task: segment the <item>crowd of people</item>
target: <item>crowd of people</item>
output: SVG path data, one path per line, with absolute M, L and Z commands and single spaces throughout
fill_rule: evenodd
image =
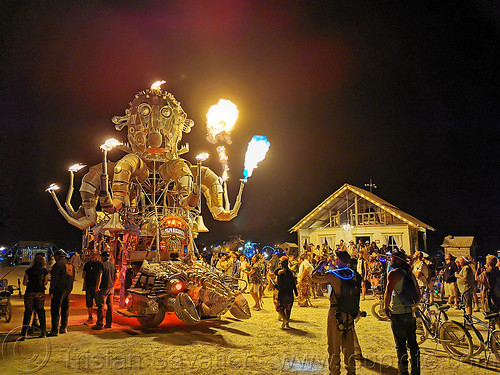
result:
M 251 258 L 232 252 L 227 255 L 214 254 L 209 262 L 221 271 L 244 280 L 242 291 L 248 291 L 254 300 L 253 310 L 260 310 L 262 306 L 262 297 L 269 292 L 273 293 L 275 307 L 282 322 L 282 329 L 289 329 L 291 312 L 295 296 L 299 307 L 313 307 L 312 300 L 326 293 L 325 285 L 329 285 L 330 307 L 327 330 L 330 373 L 340 373 L 340 361 L 342 353 L 347 373 L 354 373 L 353 359 L 362 357 L 354 325 L 356 316 L 342 311 L 341 303 L 344 291 L 342 279 L 331 274 L 318 272 L 319 267 L 341 267 L 351 269 L 359 283 L 358 305 L 370 290 L 384 294 L 384 307 L 391 320 L 400 374 L 408 374 L 411 363 L 411 374 L 420 374 L 420 353 L 416 339 L 416 321 L 411 306 L 425 295 L 431 302 L 441 296 L 442 301 L 458 308 L 462 303 L 467 313 L 472 314 L 473 306 L 475 311 L 496 312 L 500 311 L 500 263 L 494 255 L 487 255 L 485 265 L 475 262 L 472 258 L 461 256 L 455 259 L 450 254 L 446 254 L 442 263 L 437 259 L 417 250 L 411 257 L 400 248 L 388 248 L 385 244 L 379 248 L 375 242 L 355 244 L 353 240 L 346 244 L 341 240 L 334 250 L 326 245 L 320 246 L 309 245 L 301 255 L 288 251 L 280 257 L 274 252 L 268 260 L 258 250 Z M 415 297 L 403 297 L 406 293 Z
M 340 373 L 341 353 L 348 373 L 354 373 L 353 360 L 362 356 L 355 328 L 355 320 L 359 313 L 359 301 L 365 298 L 368 290 L 380 290 L 384 295 L 384 310 L 391 320 L 400 374 L 407 374 L 410 362 L 412 374 L 420 374 L 419 350 L 416 339 L 416 322 L 411 306 L 424 295 L 431 300 L 440 294 L 443 301 L 458 308 L 461 302 L 469 315 L 474 311 L 500 312 L 500 263 L 494 255 L 487 255 L 485 264 L 477 263 L 469 257 L 462 256 L 455 259 L 449 254 L 445 255 L 442 265 L 418 250 L 410 257 L 403 250 L 395 248 L 388 249 L 385 245 L 379 248 L 375 242 L 369 244 L 340 241 L 334 250 L 326 245 L 320 246 L 309 245 L 301 255 L 287 249 L 284 254 L 272 253 L 268 259 L 263 253 L 256 251 L 251 258 L 233 251 L 226 254 L 215 253 L 205 260 L 232 279 L 235 287 L 250 294 L 254 302 L 252 309 L 258 312 L 263 306 L 262 300 L 267 293 L 271 294 L 283 329 L 290 329 L 291 312 L 296 297 L 299 307 L 313 307 L 313 300 L 328 293 L 330 304 L 327 327 L 328 346 L 330 373 Z M 49 271 L 43 254 L 37 254 L 31 267 L 26 270 L 23 283 L 26 287 L 24 301 L 25 307 L 21 340 L 25 339 L 33 315 L 39 319 L 40 337 L 55 336 L 66 332 L 69 312 L 69 300 L 76 274 L 83 264 L 76 255 L 68 261 L 66 252 L 59 250 L 54 253 L 54 262 Z M 86 294 L 86 305 L 88 309 L 88 318 L 85 323 L 98 331 L 112 326 L 114 284 L 116 277 L 116 269 L 107 251 L 93 250 L 82 268 L 83 288 Z M 50 278 L 49 292 L 51 299 L 51 330 L 47 332 L 44 304 L 45 290 Z M 93 311 L 94 304 L 97 308 L 97 320 L 94 326 Z M 495 322 L 500 326 L 500 318 Z
M 25 272 L 23 283 L 26 287 L 24 298 L 24 314 L 20 340 L 24 340 L 29 330 L 35 327 L 39 330 L 39 337 L 52 336 L 66 333 L 68 324 L 70 295 L 73 289 L 75 276 L 81 265 L 79 258 L 74 256 L 69 260 L 65 250 L 57 250 L 50 259 L 54 260 L 48 267 L 44 253 L 36 254 L 31 265 Z M 90 326 L 93 322 L 92 314 L 94 302 L 97 308 L 97 322 L 91 329 L 99 330 L 106 328 L 110 328 L 112 323 L 114 284 L 116 277 L 116 266 L 110 261 L 110 254 L 106 251 L 99 253 L 95 249 L 91 254 L 91 259 L 83 264 L 83 288 L 86 293 L 86 303 L 90 318 L 84 323 Z M 44 305 L 46 288 L 50 280 L 49 293 L 50 298 L 51 328 L 47 333 L 46 314 Z M 105 322 L 103 316 L 104 304 L 107 308 Z

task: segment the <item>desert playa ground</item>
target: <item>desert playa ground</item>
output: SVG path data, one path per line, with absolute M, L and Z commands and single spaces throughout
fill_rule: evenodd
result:
M 113 328 L 100 331 L 95 331 L 84 325 L 86 313 L 80 273 L 75 283 L 71 300 L 68 333 L 50 338 L 29 338 L 23 342 L 18 341 L 24 306 L 17 294 L 12 297 L 14 312 L 12 320 L 9 324 L 0 318 L 0 339 L 2 343 L 2 354 L 0 358 L 1 374 L 20 374 L 24 373 L 47 374 L 148 374 L 163 373 L 207 375 L 220 374 L 327 374 L 326 320 L 329 301 L 324 297 L 313 300 L 314 308 L 302 308 L 295 305 L 292 311 L 291 330 L 282 330 L 270 296 L 264 299 L 264 309 L 254 312 L 252 318 L 244 321 L 237 320 L 228 314 L 217 320 L 208 320 L 193 326 L 185 325 L 174 316 L 167 316 L 162 324 L 154 329 L 142 329 L 135 319 L 115 316 Z M 389 323 L 376 320 L 371 314 L 371 306 L 374 301 L 371 296 L 361 303 L 361 308 L 369 314 L 359 321 L 356 325 L 364 359 L 356 361 L 357 374 L 397 374 L 394 343 Z M 449 358 L 439 344 L 427 340 L 422 346 L 422 374 L 453 374 L 484 375 L 498 373 L 500 369 L 492 356 L 486 362 L 484 354 L 468 363 L 459 362 Z M 26 267 L 0 268 L 0 276 L 7 274 L 10 284 L 17 284 L 17 278 L 21 278 Z M 460 320 L 459 312 L 451 311 L 450 318 Z M 50 302 L 46 300 L 47 318 L 50 323 Z

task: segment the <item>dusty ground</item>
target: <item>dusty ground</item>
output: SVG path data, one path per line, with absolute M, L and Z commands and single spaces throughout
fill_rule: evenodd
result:
M 264 298 L 264 310 L 253 313 L 251 320 L 239 321 L 227 315 L 218 320 L 205 321 L 195 326 L 183 325 L 175 316 L 167 317 L 157 329 L 142 330 L 136 320 L 116 316 L 114 328 L 95 332 L 82 324 L 86 317 L 80 274 L 75 283 L 70 310 L 69 333 L 57 337 L 38 339 L 28 339 L 23 342 L 16 342 L 22 321 L 23 307 L 22 300 L 16 295 L 12 298 L 14 313 L 12 321 L 8 324 L 0 318 L 0 339 L 2 343 L 2 354 L 0 358 L 1 374 L 35 373 L 40 374 L 137 374 L 170 373 L 203 375 L 244 373 L 249 374 L 327 374 L 326 321 L 328 302 L 326 298 L 313 299 L 314 308 L 302 308 L 295 306 L 292 312 L 291 330 L 281 330 L 271 298 Z M 397 374 L 394 344 L 389 322 L 378 322 L 371 314 L 370 309 L 374 299 L 369 298 L 361 303 L 361 308 L 369 313 L 357 323 L 357 331 L 365 359 L 357 361 L 357 374 Z M 493 358 L 486 362 L 475 359 L 470 363 L 463 363 L 448 358 L 440 345 L 428 340 L 422 345 L 422 374 L 453 374 L 484 375 L 496 373 L 500 370 Z M 16 267 L 7 277 L 12 285 L 23 274 L 25 267 Z M 47 318 L 50 322 L 49 301 L 46 301 Z M 0 269 L 0 277 L 10 270 Z

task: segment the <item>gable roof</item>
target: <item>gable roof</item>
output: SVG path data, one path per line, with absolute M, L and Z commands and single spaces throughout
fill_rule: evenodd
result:
M 338 197 L 343 193 L 350 191 L 377 206 L 383 210 L 395 216 L 412 227 L 423 229 L 435 230 L 435 229 L 403 211 L 372 193 L 365 190 L 346 183 L 339 189 L 327 198 L 289 230 L 289 232 L 295 232 L 304 227 L 311 227 L 315 222 L 322 221 L 327 222 L 330 210 L 336 210 L 340 204 Z
M 278 245 L 277 247 L 283 249 L 283 250 L 287 248 L 291 249 L 294 248 L 298 248 L 298 245 L 294 243 L 286 242 L 283 243 Z
M 450 235 L 446 237 L 445 237 L 442 245 L 440 246 L 445 247 L 466 248 L 470 248 L 473 244 L 474 240 L 474 236 L 454 236 Z

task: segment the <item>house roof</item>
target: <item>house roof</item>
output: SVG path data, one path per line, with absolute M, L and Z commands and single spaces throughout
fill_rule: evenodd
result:
M 286 242 L 283 243 L 278 245 L 277 247 L 283 249 L 283 250 L 287 248 L 291 249 L 292 248 L 298 248 L 298 245 L 294 243 Z
M 416 228 L 434 230 L 436 229 L 412 216 L 374 194 L 365 190 L 346 183 L 339 189 L 327 198 L 310 212 L 293 227 L 288 231 L 295 232 L 304 227 L 310 227 L 319 222 L 327 223 L 329 219 L 329 211 L 337 211 L 346 202 L 340 195 L 346 192 L 350 191 L 377 206 L 383 210 L 395 216 L 407 224 Z
M 442 247 L 447 247 L 466 248 L 470 248 L 473 244 L 474 240 L 474 236 L 454 236 L 448 235 L 450 236 L 445 237 L 443 242 Z

